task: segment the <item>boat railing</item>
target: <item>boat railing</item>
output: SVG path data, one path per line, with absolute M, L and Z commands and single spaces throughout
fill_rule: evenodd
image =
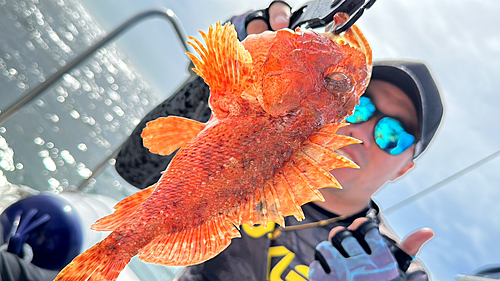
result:
M 17 114 L 27 104 L 36 98 L 48 88 L 58 81 L 61 77 L 75 67 L 81 62 L 93 54 L 116 37 L 132 26 L 147 18 L 158 16 L 168 20 L 173 26 L 186 52 L 189 51 L 188 46 L 186 43 L 187 39 L 184 29 L 180 21 L 172 10 L 168 9 L 151 9 L 138 14 L 122 24 L 115 29 L 104 38 L 99 41 L 82 53 L 69 63 L 68 63 L 47 79 L 15 103 L 10 107 L 0 114 L 0 127 L 8 120 Z
M 190 51 L 186 43 L 187 37 L 183 27 L 179 19 L 171 9 L 160 8 L 144 11 L 134 16 L 116 28 L 110 33 L 102 39 L 94 44 L 60 69 L 42 83 L 36 87 L 7 109 L 0 114 L 0 126 L 2 126 L 5 122 L 19 113 L 23 107 L 35 99 L 60 79 L 61 77 L 97 51 L 111 41 L 134 25 L 146 19 L 156 16 L 167 20 L 172 24 L 177 35 L 186 52 Z M 93 179 L 108 166 L 111 160 L 117 156 L 121 148 L 121 144 L 118 148 L 97 167 L 93 171 L 91 176 L 83 181 L 77 189 L 81 190 Z

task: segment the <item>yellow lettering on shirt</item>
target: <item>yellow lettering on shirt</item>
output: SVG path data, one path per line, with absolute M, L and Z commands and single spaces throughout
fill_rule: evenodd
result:
M 287 281 L 307 281 L 307 279 L 306 279 L 294 271 L 290 271 L 286 276 L 285 279 Z
M 306 277 L 307 279 L 309 278 L 308 273 L 309 270 L 309 266 L 303 265 L 297 265 L 294 269 L 302 275 Z M 302 279 L 300 280 L 304 280 L 306 279 Z
M 295 254 L 283 246 L 274 246 L 269 249 L 268 264 L 267 281 L 282 281 L 281 276 L 285 271 L 295 257 Z M 308 273 L 308 266 L 303 265 L 299 265 L 294 268 L 297 271 L 290 271 L 285 277 L 285 281 L 307 281 Z M 284 257 L 273 267 L 270 271 L 271 261 L 272 257 Z M 306 275 L 306 278 L 302 277 Z M 299 275 L 302 274 L 303 276 Z
M 268 222 L 266 226 L 262 225 L 255 226 L 251 226 L 247 224 L 243 224 L 242 227 L 246 234 L 253 238 L 259 238 L 273 231 L 275 227 L 275 223 L 273 222 Z
M 275 247 L 270 247 L 268 256 L 267 265 L 268 263 L 266 278 L 267 281 L 308 281 L 308 273 L 309 267 L 305 265 L 298 265 L 294 267 L 294 270 L 290 270 L 286 275 L 284 280 L 281 277 L 288 268 L 290 264 L 295 257 L 295 254 L 289 250 L 284 246 L 273 246 Z M 249 236 L 253 238 L 259 238 L 267 234 L 269 236 L 275 229 L 275 222 L 268 222 L 266 226 L 262 225 L 252 226 L 243 223 L 242 227 L 243 231 Z M 271 270 L 271 259 L 282 257 L 276 265 Z

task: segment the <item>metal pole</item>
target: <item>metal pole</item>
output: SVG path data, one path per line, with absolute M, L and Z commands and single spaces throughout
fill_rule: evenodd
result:
M 500 150 L 499 150 L 475 163 L 452 175 L 431 186 L 400 202 L 382 211 L 386 215 L 392 213 L 409 204 L 444 186 L 448 183 L 456 179 L 486 163 L 494 159 L 500 155 Z
M 143 19 L 153 16 L 159 16 L 164 18 L 171 22 L 186 52 L 190 51 L 186 43 L 187 39 L 184 30 L 180 21 L 172 10 L 168 9 L 156 9 L 143 12 L 135 16 L 121 25 L 103 39 L 92 46 L 58 71 L 43 83 L 38 86 L 8 109 L 3 112 L 0 116 L 0 126 L 4 124 L 7 120 L 18 114 L 22 107 L 40 95 L 45 90 L 51 86 L 57 81 L 66 73 L 77 65 L 82 61 L 113 39 L 129 27 Z

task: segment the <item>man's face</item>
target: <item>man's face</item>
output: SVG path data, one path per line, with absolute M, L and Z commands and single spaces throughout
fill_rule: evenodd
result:
M 333 192 L 338 195 L 347 196 L 351 195 L 366 199 L 371 197 L 380 187 L 388 181 L 395 179 L 407 172 L 413 165 L 414 144 L 400 155 L 391 155 L 379 148 L 374 139 L 374 128 L 379 119 L 376 117 L 365 122 L 357 124 L 352 124 L 339 129 L 338 133 L 356 138 L 362 141 L 363 143 L 346 146 L 338 151 L 355 162 L 361 167 L 358 169 L 344 168 L 331 171 L 343 187 L 342 190 L 330 188 L 323 191 L 327 192 Z M 410 133 L 415 134 L 418 130 L 418 121 L 416 111 L 411 101 L 402 90 L 390 83 L 379 80 L 372 80 L 367 89 L 366 93 L 371 99 L 379 111 L 388 116 L 397 119 L 410 129 Z

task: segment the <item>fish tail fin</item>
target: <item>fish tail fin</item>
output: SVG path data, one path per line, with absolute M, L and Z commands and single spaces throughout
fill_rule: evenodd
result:
M 110 242 L 107 237 L 106 239 L 100 242 L 78 256 L 61 271 L 54 280 L 57 281 L 85 281 L 83 280 L 95 281 L 99 280 L 101 281 L 116 280 L 121 272 L 130 261 L 130 257 L 118 254 L 108 251 L 106 255 L 104 247 Z
M 161 117 L 155 120 L 148 122 L 141 135 L 144 146 L 154 153 L 162 155 L 169 155 L 179 148 L 183 146 L 200 132 L 206 125 L 203 123 L 193 120 L 180 117 L 171 116 L 167 117 Z
M 193 62 L 195 66 L 194 71 L 203 78 L 210 88 L 211 93 L 210 100 L 210 106 L 216 113 L 219 108 L 218 101 L 225 97 L 232 99 L 235 95 L 240 96 L 253 82 L 255 78 L 255 74 L 251 56 L 238 39 L 234 26 L 226 23 L 223 27 L 220 22 L 216 22 L 215 28 L 210 27 L 208 33 L 200 32 L 205 42 L 206 48 L 197 38 L 189 37 L 193 42 L 188 42 L 196 51 L 200 57 L 199 59 L 194 55 L 188 52 L 187 54 Z M 220 106 L 222 110 L 226 109 L 227 102 L 223 102 Z
M 139 191 L 124 199 L 115 205 L 115 212 L 112 214 L 102 218 L 95 222 L 91 227 L 92 230 L 101 231 L 112 231 L 123 224 L 127 220 L 134 214 L 137 209 L 151 194 L 154 190 L 157 184 L 155 184 L 147 188 Z

